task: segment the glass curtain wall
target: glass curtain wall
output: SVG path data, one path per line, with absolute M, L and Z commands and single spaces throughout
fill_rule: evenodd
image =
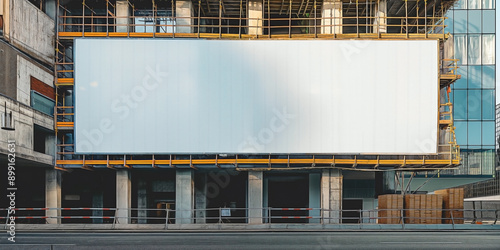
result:
M 453 34 L 455 54 L 455 58 L 459 60 L 459 73 L 463 76 L 453 86 L 452 95 L 454 106 L 454 120 L 457 142 L 460 146 L 463 165 L 455 170 L 448 170 L 441 174 L 462 175 L 493 175 L 495 170 L 495 77 L 496 57 L 495 38 L 495 7 L 495 0 L 461 0 L 447 13 L 446 32 Z

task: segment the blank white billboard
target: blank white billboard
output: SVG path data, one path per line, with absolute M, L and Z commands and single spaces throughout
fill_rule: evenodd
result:
M 286 40 L 253 41 L 158 39 L 75 39 L 75 132 L 76 152 L 80 154 L 174 154 L 232 153 L 329 154 L 435 154 L 437 149 L 438 107 L 438 41 Z

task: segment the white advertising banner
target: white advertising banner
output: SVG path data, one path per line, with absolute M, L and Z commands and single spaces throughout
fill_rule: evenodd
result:
M 309 154 L 435 154 L 437 149 L 438 107 L 438 41 L 288 40 L 253 41 L 160 39 L 84 39 L 75 40 L 75 134 L 76 152 L 82 154 L 199 154 L 208 153 Z

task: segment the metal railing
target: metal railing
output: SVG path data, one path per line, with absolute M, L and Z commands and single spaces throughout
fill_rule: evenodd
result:
M 409 224 L 490 224 L 497 225 L 500 209 L 371 209 L 367 210 L 359 209 L 331 210 L 319 208 L 275 208 L 271 207 L 259 208 L 234 208 L 220 207 L 214 208 L 183 210 L 175 209 L 133 208 L 15 208 L 15 215 L 8 213 L 8 209 L 0 209 L 1 213 L 5 215 L 1 219 L 5 220 L 7 225 L 13 215 L 17 224 L 39 224 L 50 223 L 75 224 L 164 224 L 166 229 L 169 224 L 220 224 L 235 223 L 244 224 L 248 223 L 259 224 L 273 224 L 277 223 L 298 224 L 398 224 L 402 225 Z M 384 216 L 380 214 L 389 214 L 393 216 Z M 258 215 L 248 215 L 257 212 Z
M 216 34 L 215 39 L 219 35 L 225 34 L 259 36 L 269 36 L 273 35 L 290 36 L 300 34 L 322 35 L 329 34 L 380 34 L 379 28 L 383 28 L 390 31 L 384 33 L 409 35 L 414 34 L 439 34 L 444 35 L 444 30 L 446 26 L 443 21 L 447 17 L 426 17 L 368 16 L 352 17 L 348 16 L 322 17 L 318 15 L 311 15 L 307 17 L 263 17 L 265 18 L 212 16 L 184 17 L 148 15 L 130 16 L 70 15 L 61 15 L 58 32 L 79 32 L 81 37 L 87 33 L 104 33 L 107 37 L 111 33 L 121 33 L 129 36 L 133 33 L 149 33 L 153 36 L 164 34 L 186 33 L 203 34 Z M 363 19 L 363 23 L 358 22 Z

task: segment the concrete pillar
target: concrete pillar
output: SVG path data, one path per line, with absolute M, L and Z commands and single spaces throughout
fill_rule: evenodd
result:
M 176 33 L 192 33 L 194 29 L 193 30 L 194 27 L 188 25 L 193 25 L 193 19 L 191 18 L 193 15 L 193 5 L 191 0 L 180 0 L 175 2 L 175 16 L 177 17 L 181 17 L 176 19 Z
M 336 0 L 325 0 L 322 5 L 321 14 L 322 19 L 321 22 L 322 27 L 321 30 L 321 34 L 342 34 L 342 1 Z
M 193 170 L 189 169 L 178 169 L 176 172 L 176 197 L 175 210 L 176 224 L 192 224 L 194 198 L 193 191 Z
M 375 17 L 373 23 L 374 24 L 373 29 L 373 33 L 387 33 L 387 18 L 386 20 L 387 14 L 387 0 L 379 0 L 379 1 L 375 3 L 375 6 L 373 16 Z
M 45 204 L 46 208 L 61 208 L 61 182 L 62 180 L 60 171 L 53 169 L 47 169 L 45 176 L 45 187 L 46 191 Z M 46 210 L 46 216 L 51 217 L 61 217 L 61 210 Z M 52 224 L 60 224 L 62 219 L 58 218 L 47 218 L 47 223 Z
M 337 169 L 331 169 L 330 172 L 330 209 L 333 210 L 330 214 L 331 218 L 335 218 L 330 220 L 330 223 L 339 223 L 342 221 L 339 219 L 334 219 L 336 218 L 340 218 L 342 213 L 340 212 L 342 209 L 342 199 L 343 179 L 342 175 L 341 170 Z
M 262 224 L 263 210 L 263 171 L 250 171 L 248 174 L 248 206 L 249 210 L 248 215 L 249 216 L 248 223 L 251 224 Z
M 116 22 L 116 32 L 128 32 L 128 31 L 132 32 L 133 30 L 128 26 L 130 23 L 130 17 L 129 19 L 130 13 L 130 6 L 127 0 L 117 0 L 116 3 L 116 17 L 117 15 Z
M 92 195 L 92 208 L 103 208 L 103 194 L 104 193 L 100 192 Z M 103 210 L 92 210 L 92 216 L 98 217 L 102 217 L 100 218 L 94 218 L 92 219 L 92 223 L 96 224 L 100 224 L 103 223 L 103 219 L 102 218 L 103 214 Z
M 309 216 L 315 217 L 317 218 L 309 219 L 309 223 L 320 223 L 320 219 L 319 218 L 321 214 L 321 210 L 317 209 L 321 207 L 321 174 L 319 173 L 310 173 L 309 176 L 309 208 L 314 208 L 314 210 L 310 210 L 309 212 Z
M 341 212 L 340 211 L 342 208 L 342 175 L 340 170 L 336 169 L 328 169 L 323 171 L 321 177 L 321 206 L 323 209 L 323 218 L 332 218 L 330 219 L 325 219 L 324 223 L 340 223 Z
M 247 17 L 249 18 L 248 23 L 248 34 L 251 35 L 262 35 L 263 33 L 263 8 L 262 1 L 256 0 L 249 0 L 247 4 L 248 5 L 247 12 Z
M 117 219 L 117 223 L 122 224 L 130 224 L 131 209 L 130 211 L 131 205 L 131 177 L 130 170 L 126 169 L 117 169 L 116 172 L 116 207 L 118 210 L 116 213 Z
M 195 175 L 195 179 L 194 183 L 195 187 L 195 206 L 196 210 L 195 215 L 197 224 L 202 224 L 206 223 L 206 218 L 207 198 L 207 176 L 206 172 L 201 174 Z
M 140 209 L 146 209 L 148 208 L 147 197 L 147 184 L 145 180 L 143 179 L 139 179 L 138 182 L 138 189 L 137 204 L 137 208 Z M 147 219 L 146 219 L 148 214 L 147 210 L 138 210 L 138 223 L 141 224 L 145 224 L 147 223 Z

